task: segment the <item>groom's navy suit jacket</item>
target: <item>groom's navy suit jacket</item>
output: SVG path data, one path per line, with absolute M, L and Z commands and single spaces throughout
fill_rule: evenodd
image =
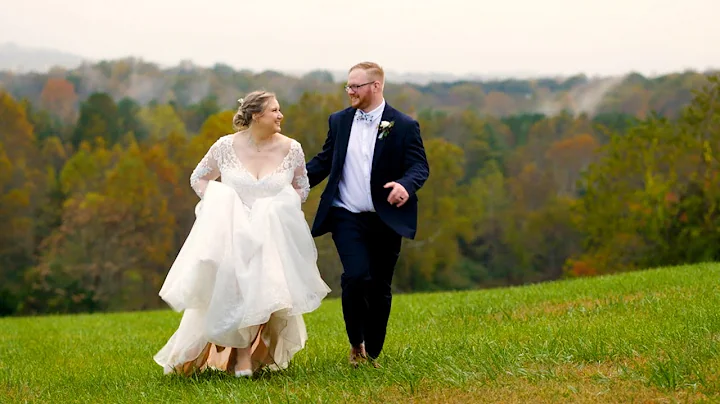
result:
M 416 193 L 428 178 L 429 168 L 418 122 L 406 115 L 386 104 L 380 121 L 394 121 L 394 125 L 383 139 L 376 139 L 371 171 L 370 186 L 373 204 L 378 215 L 385 223 L 403 237 L 413 239 L 417 231 L 417 222 L 418 200 Z M 356 109 L 348 108 L 330 115 L 328 135 L 321 152 L 306 164 L 311 188 L 329 176 L 328 183 L 322 195 L 312 229 L 312 235 L 316 237 L 327 233 L 330 229 L 328 214 L 338 193 L 338 185 L 342 176 L 351 129 Z M 392 181 L 402 184 L 409 194 L 409 200 L 401 207 L 389 204 L 386 199 L 393 188 L 384 188 L 385 184 Z

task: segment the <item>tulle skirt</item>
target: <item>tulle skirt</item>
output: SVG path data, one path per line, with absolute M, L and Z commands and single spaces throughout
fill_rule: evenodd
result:
M 244 348 L 263 345 L 263 358 L 254 358 L 276 369 L 286 369 L 293 355 L 305 346 L 307 334 L 302 314 L 316 310 L 330 289 L 322 279 L 317 266 L 317 250 L 300 205 L 300 198 L 290 184 L 273 197 L 257 199 L 250 210 L 232 188 L 219 182 L 210 181 L 201 202 L 196 209 L 196 221 L 169 272 L 158 295 L 175 310 L 184 313 L 178 329 L 153 359 L 168 372 L 178 371 L 187 374 L 207 366 L 223 369 L 227 364 L 227 347 Z

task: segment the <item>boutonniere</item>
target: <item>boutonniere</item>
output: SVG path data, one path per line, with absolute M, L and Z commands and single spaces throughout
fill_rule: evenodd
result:
M 394 121 L 389 121 L 391 122 L 385 121 L 381 121 L 378 128 L 380 132 L 378 136 L 378 139 L 382 139 L 386 137 L 388 134 L 390 130 L 394 125 Z

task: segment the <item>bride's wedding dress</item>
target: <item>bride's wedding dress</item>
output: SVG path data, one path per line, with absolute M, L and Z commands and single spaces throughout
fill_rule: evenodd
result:
M 278 370 L 286 368 L 294 354 L 304 347 L 307 337 L 303 314 L 315 310 L 330 290 L 320 276 L 316 263 L 317 251 L 301 207 L 310 191 L 302 146 L 292 139 L 290 149 L 280 165 L 270 174 L 257 179 L 244 167 L 233 147 L 234 135 L 226 135 L 215 142 L 190 176 L 191 186 L 202 199 L 196 208 L 196 220 L 186 240 L 168 273 L 159 295 L 176 311 L 184 311 L 179 327 L 166 344 L 153 358 L 168 373 L 175 371 L 186 374 L 209 366 L 224 370 L 228 367 L 228 347 L 253 347 L 253 363 L 263 362 Z M 207 180 L 220 176 L 222 181 Z

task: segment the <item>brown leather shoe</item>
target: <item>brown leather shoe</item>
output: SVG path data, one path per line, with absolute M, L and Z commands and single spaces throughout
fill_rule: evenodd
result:
M 364 344 L 362 344 L 358 347 L 351 347 L 349 357 L 349 361 L 350 365 L 356 368 L 359 364 L 359 362 L 363 362 L 367 360 L 367 354 L 365 350 Z

